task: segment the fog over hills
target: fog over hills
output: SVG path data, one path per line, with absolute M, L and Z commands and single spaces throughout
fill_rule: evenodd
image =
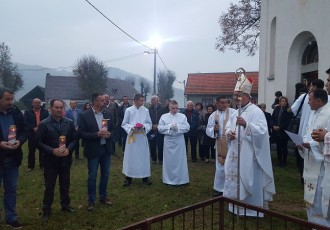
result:
M 39 85 L 45 87 L 46 74 L 49 73 L 56 76 L 73 76 L 72 69 L 70 68 L 49 68 L 37 65 L 27 65 L 19 63 L 16 63 L 20 71 L 23 75 L 24 84 L 23 89 L 16 93 L 16 99 L 18 100 L 36 86 Z M 108 77 L 115 78 L 125 80 L 127 77 L 135 79 L 135 88 L 140 92 L 140 79 L 143 78 L 150 83 L 152 89 L 153 83 L 142 76 L 133 73 L 127 72 L 121 69 L 110 67 L 108 67 Z M 183 90 L 181 89 L 174 88 L 174 97 L 178 102 L 181 107 L 184 106 L 184 101 Z M 149 98 L 146 99 L 149 101 Z

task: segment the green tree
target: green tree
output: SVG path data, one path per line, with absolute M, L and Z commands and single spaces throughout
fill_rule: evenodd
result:
M 218 23 L 220 24 L 221 32 L 221 36 L 217 37 L 215 47 L 218 51 L 224 52 L 226 48 L 236 51 L 238 54 L 241 50 L 245 50 L 249 56 L 254 56 L 258 48 L 259 44 L 260 26 L 260 12 L 261 0 L 238 0 L 240 1 L 236 4 L 231 3 L 229 9 L 228 7 L 228 12 L 222 14 L 219 19 Z
M 78 60 L 76 65 L 73 70 L 73 74 L 78 77 L 79 86 L 81 89 L 83 91 L 88 95 L 98 92 L 102 93 L 106 91 L 107 85 L 107 77 L 108 71 L 102 61 L 100 61 L 95 57 L 91 55 L 89 56 L 85 56 Z
M 12 55 L 8 46 L 3 42 L 0 45 L 0 85 L 9 88 L 15 92 L 19 91 L 23 86 L 24 84 L 23 79 L 23 75 L 19 72 L 18 67 L 17 65 L 12 63 L 11 59 Z
M 158 73 L 158 85 L 157 83 L 158 91 L 158 95 L 160 100 L 163 105 L 167 99 L 169 99 L 173 98 L 174 94 L 173 84 L 176 79 L 175 73 L 172 71 L 168 70 L 160 70 Z

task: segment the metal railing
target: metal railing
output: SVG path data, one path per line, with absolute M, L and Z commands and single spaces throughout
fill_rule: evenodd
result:
M 280 229 L 298 229 L 302 230 L 307 229 L 313 229 L 324 230 L 330 228 L 319 225 L 297 218 L 251 205 L 224 197 L 217 197 L 212 199 L 172 211 L 156 216 L 144 220 L 120 229 L 121 230 L 150 230 L 154 229 L 158 230 L 179 229 L 201 229 L 205 230 L 212 229 L 269 229 L 273 230 Z M 263 214 L 264 218 L 238 216 L 229 211 L 228 207 L 229 203 L 236 207 L 241 207 L 244 213 L 248 210 L 253 210 L 257 212 L 257 215 Z

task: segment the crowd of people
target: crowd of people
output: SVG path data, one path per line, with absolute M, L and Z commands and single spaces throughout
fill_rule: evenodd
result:
M 23 157 L 22 145 L 28 141 L 28 164 L 27 173 L 35 169 L 35 151 L 39 148 L 39 166 L 43 170 L 45 185 L 43 197 L 43 219 L 47 221 L 51 215 L 56 181 L 59 177 L 60 203 L 62 211 L 76 212 L 70 205 L 70 173 L 73 155 L 77 161 L 81 159 L 79 138 L 83 147 L 83 154 L 87 161 L 88 170 L 87 187 L 87 211 L 93 211 L 96 200 L 107 207 L 112 205 L 108 190 L 112 154 L 123 152 L 123 161 L 122 172 L 124 176 L 123 187 L 131 186 L 134 178 L 142 179 L 142 184 L 147 186 L 152 185 L 151 176 L 151 163 L 162 165 L 162 182 L 169 186 L 180 186 L 189 184 L 188 158 L 189 154 L 192 162 L 198 161 L 215 163 L 214 194 L 241 200 L 252 205 L 267 208 L 275 193 L 275 187 L 270 150 L 270 143 L 276 142 L 278 165 L 286 168 L 289 136 L 285 132 L 293 115 L 300 118 L 299 134 L 304 141 L 296 146 L 297 163 L 304 186 L 304 198 L 307 204 L 308 221 L 330 226 L 329 210 L 330 190 L 329 153 L 324 153 L 324 137 L 330 129 L 330 109 L 329 90 L 330 72 L 329 68 L 325 91 L 323 81 L 319 79 L 312 80 L 307 93 L 304 88 L 290 108 L 287 98 L 279 91 L 275 93 L 276 98 L 272 106 L 274 110 L 272 114 L 266 112 L 266 105 L 262 103 L 256 106 L 250 95 L 253 84 L 252 80 L 241 74 L 234 89 L 235 108 L 230 108 L 230 100 L 224 96 L 217 97 L 215 103 L 207 105 L 204 111 L 202 103 L 187 102 L 185 108 L 180 109 L 176 100 L 169 100 L 164 108 L 160 103 L 158 96 L 152 95 L 149 108 L 144 107 L 145 97 L 141 94 L 135 94 L 133 104 L 129 103 L 128 97 L 124 96 L 120 106 L 115 102 L 114 97 L 106 94 L 96 93 L 92 95 L 92 101 L 85 103 L 82 110 L 78 109 L 75 99 L 70 101 L 70 108 L 65 111 L 65 103 L 59 99 L 52 99 L 49 104 L 49 111 L 42 107 L 40 99 L 36 98 L 32 101 L 32 108 L 23 113 L 13 105 L 14 96 L 12 91 L 6 88 L 0 88 L 0 180 L 3 185 L 5 218 L 6 224 L 14 228 L 20 228 L 16 211 L 16 195 L 19 168 Z M 262 213 L 230 207 L 230 211 L 240 215 L 264 217 Z M 97 186 L 97 176 L 100 168 L 99 186 Z M 116 151 L 116 143 L 123 149 Z

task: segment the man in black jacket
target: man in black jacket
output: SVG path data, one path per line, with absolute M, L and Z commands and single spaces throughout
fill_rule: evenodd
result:
M 164 139 L 164 135 L 159 133 L 157 128 L 160 118 L 164 113 L 164 109 L 160 105 L 158 96 L 155 95 L 151 97 L 151 105 L 149 109 L 149 113 L 152 123 L 152 128 L 147 135 L 148 135 L 149 145 L 152 161 L 154 164 L 157 163 L 157 151 L 158 153 L 158 158 L 159 164 L 162 164 L 163 160 L 163 151 Z
M 131 105 L 128 100 L 130 99 L 126 96 L 123 96 L 122 100 L 122 104 L 118 109 L 118 115 L 119 119 L 118 126 L 119 131 L 118 134 L 121 134 L 117 137 L 119 138 L 118 142 L 119 146 L 121 143 L 123 154 L 125 150 L 126 141 L 127 137 L 127 134 L 125 130 L 121 127 L 122 121 L 123 121 L 126 109 L 130 107 Z
M 104 110 L 105 104 L 105 100 L 104 95 L 97 93 L 92 95 L 92 101 L 93 105 L 91 109 L 81 113 L 78 123 L 78 131 L 81 138 L 83 139 L 86 156 L 88 160 L 88 205 L 87 209 L 91 211 L 93 210 L 96 197 L 96 180 L 99 166 L 101 170 L 99 189 L 99 197 L 100 203 L 109 206 L 113 203 L 108 199 L 107 192 L 108 183 L 110 172 L 110 167 L 112 148 L 111 133 L 114 127 L 114 124 L 111 118 L 111 114 L 106 110 Z
M 32 108 L 28 110 L 25 111 L 24 116 L 24 120 L 28 137 L 28 151 L 29 149 L 28 158 L 28 166 L 27 171 L 29 172 L 34 169 L 35 165 L 35 153 L 37 148 L 37 144 L 35 136 L 36 136 L 37 129 L 40 122 L 41 121 L 49 116 L 49 115 L 48 111 L 41 107 L 41 101 L 39 98 L 35 98 L 32 102 Z M 39 153 L 39 165 L 42 170 L 43 167 L 43 154 L 40 150 Z
M 19 109 L 13 106 L 13 100 L 14 98 L 13 93 L 10 89 L 4 88 L 0 88 L 0 186 L 3 182 L 4 198 L 5 221 L 7 225 L 17 229 L 21 227 L 17 219 L 16 206 L 16 195 L 19 170 L 19 166 L 21 165 L 23 153 L 21 147 L 27 139 L 25 132 L 23 115 Z M 8 130 L 11 129 L 11 132 Z
M 59 178 L 60 196 L 61 200 L 60 202 L 62 211 L 74 212 L 74 209 L 70 207 L 69 186 L 70 188 L 70 172 L 72 161 L 72 153 L 76 146 L 76 133 L 74 123 L 69 119 L 62 116 L 64 109 L 64 101 L 57 99 L 52 99 L 50 102 L 51 116 L 41 121 L 37 130 L 36 138 L 38 146 L 44 154 L 44 172 L 45 186 L 43 202 L 43 219 L 48 220 L 51 213 L 51 206 L 53 202 L 55 185 L 56 185 L 57 175 Z

